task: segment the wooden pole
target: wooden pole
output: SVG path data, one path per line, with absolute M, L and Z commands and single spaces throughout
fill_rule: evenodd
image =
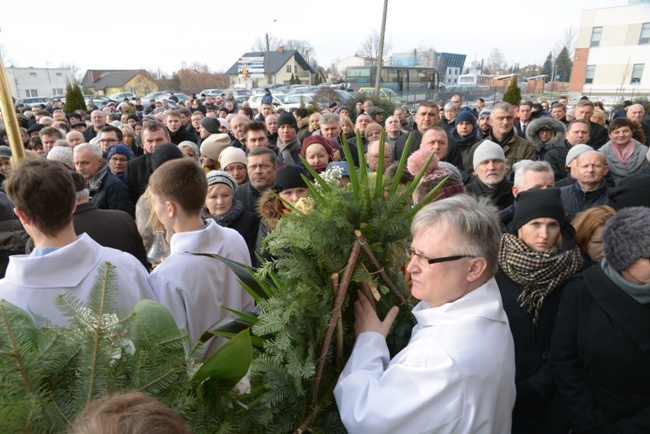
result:
M 383 57 L 384 43 L 386 22 L 387 16 L 388 0 L 384 0 L 383 14 L 382 19 L 382 25 L 380 34 L 379 49 L 377 60 L 376 76 L 375 83 L 375 96 L 380 97 L 381 70 L 383 62 Z
M 15 162 L 25 157 L 24 147 L 19 129 L 19 125 L 14 106 L 12 97 L 10 92 L 2 59 L 0 59 L 0 107 L 4 118 L 4 122 L 6 127 L 13 158 Z

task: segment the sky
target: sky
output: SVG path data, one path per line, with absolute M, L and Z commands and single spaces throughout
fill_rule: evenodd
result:
M 27 3 L 15 1 L 3 5 L 0 21 L 0 42 L 4 66 L 52 68 L 71 63 L 84 72 L 88 69 L 145 69 L 168 74 L 194 62 L 206 64 L 213 73 L 225 71 L 267 33 L 279 38 L 306 40 L 313 46 L 318 63 L 325 68 L 357 51 L 368 34 L 381 28 L 383 0 L 265 1 L 258 0 L 242 1 L 204 0 L 161 2 L 122 0 L 57 4 L 51 1 L 33 0 Z M 494 48 L 501 50 L 508 65 L 542 64 L 550 51 L 557 46 L 568 28 L 579 29 L 581 10 L 628 5 L 627 0 L 547 0 L 540 2 L 503 3 L 469 0 L 459 3 L 454 2 L 389 0 L 385 39 L 392 43 L 394 53 L 432 48 L 439 52 L 467 54 L 466 67 L 474 60 L 487 59 Z

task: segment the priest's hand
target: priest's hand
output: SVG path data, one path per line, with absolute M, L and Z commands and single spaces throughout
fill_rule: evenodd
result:
M 367 297 L 360 291 L 358 293 L 358 299 L 355 303 L 355 335 L 368 331 L 373 331 L 381 334 L 386 337 L 399 311 L 398 306 L 393 306 L 389 311 L 383 321 L 380 320 Z

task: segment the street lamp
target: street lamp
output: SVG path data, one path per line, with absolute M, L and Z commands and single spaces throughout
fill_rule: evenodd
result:
M 272 23 L 267 27 L 266 32 L 266 65 L 267 81 L 267 85 L 270 85 L 272 80 L 272 75 L 270 69 L 270 55 L 269 36 L 268 32 L 270 28 L 277 20 L 278 19 L 274 19 Z

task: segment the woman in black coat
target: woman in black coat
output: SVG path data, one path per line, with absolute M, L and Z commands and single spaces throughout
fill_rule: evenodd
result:
M 581 253 L 575 243 L 575 232 L 569 224 L 564 222 L 564 210 L 558 189 L 533 189 L 519 193 L 517 197 L 517 205 L 513 220 L 514 234 L 503 234 L 499 255 L 499 269 L 495 277 L 499 287 L 514 341 L 516 374 L 515 382 L 517 394 L 513 415 L 512 433 L 551 433 L 549 411 L 555 392 L 552 374 L 547 360 L 556 314 L 564 285 L 582 265 Z
M 208 189 L 205 205 L 202 215 L 204 219 L 211 218 L 215 220 L 219 225 L 233 229 L 240 233 L 246 242 L 251 258 L 251 263 L 255 267 L 258 263 L 255 253 L 255 248 L 259 224 L 259 218 L 254 214 L 245 210 L 242 202 L 234 198 L 234 192 L 237 187 L 237 184 L 234 178 L 226 172 L 213 170 L 207 173 Z
M 605 258 L 568 284 L 562 297 L 556 321 L 550 353 L 550 361 L 559 394 L 569 410 L 569 424 L 564 431 L 571 429 L 573 433 L 650 433 L 650 224 L 650 207 L 630 207 L 622 210 L 608 221 L 602 234 L 605 252 Z

